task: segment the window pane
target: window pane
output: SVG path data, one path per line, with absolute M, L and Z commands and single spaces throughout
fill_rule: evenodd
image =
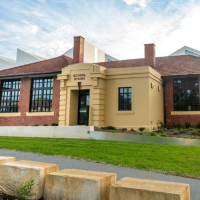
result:
M 53 78 L 38 78 L 32 80 L 33 85 L 32 88 L 31 108 L 30 109 L 31 112 L 50 112 L 52 109 L 52 103 L 53 85 Z
M 20 94 L 20 88 L 21 82 L 18 78 L 17 80 L 13 79 L 14 80 L 3 80 L 2 83 L 0 104 L 0 112 L 18 112 L 18 105 Z
M 197 77 L 192 77 L 194 78 L 188 78 L 174 79 L 174 110 L 177 111 L 192 111 L 199 110 L 199 81 Z
M 127 87 L 123 88 L 119 88 L 119 107 L 118 105 L 119 111 L 128 111 L 132 109 L 132 88 L 130 87 Z

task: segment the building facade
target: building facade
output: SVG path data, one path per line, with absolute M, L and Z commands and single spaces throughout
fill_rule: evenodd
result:
M 184 125 L 187 121 L 194 125 L 200 122 L 199 93 L 200 58 L 189 55 L 179 56 L 155 57 L 155 44 L 149 44 L 145 45 L 145 57 L 142 59 L 135 59 L 109 62 L 89 63 L 84 63 L 84 44 L 81 37 L 74 37 L 73 59 L 64 55 L 51 59 L 0 71 L 0 82 L 1 86 L 0 97 L 0 126 L 13 126 L 38 125 L 57 123 L 62 126 L 88 125 L 101 127 L 112 126 L 119 128 L 135 129 L 136 131 L 140 127 L 144 127 L 149 131 L 157 128 L 160 122 L 164 122 L 169 129 L 179 123 Z

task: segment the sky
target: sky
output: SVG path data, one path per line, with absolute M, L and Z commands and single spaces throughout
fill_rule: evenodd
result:
M 144 58 L 144 44 L 151 43 L 156 43 L 156 56 L 167 56 L 185 45 L 200 50 L 200 0 L 8 0 L 0 0 L 0 54 L 6 56 L 16 58 L 16 49 L 20 48 L 25 50 L 47 58 L 55 57 L 61 55 L 73 46 L 73 37 L 81 35 L 88 41 L 116 58 L 121 59 Z

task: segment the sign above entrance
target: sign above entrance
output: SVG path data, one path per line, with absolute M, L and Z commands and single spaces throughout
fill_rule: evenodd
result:
M 73 74 L 74 81 L 75 80 L 85 80 L 86 74 Z

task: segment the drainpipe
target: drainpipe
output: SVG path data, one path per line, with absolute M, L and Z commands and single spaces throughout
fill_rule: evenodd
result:
M 165 83 L 163 81 L 163 90 L 164 104 L 164 126 L 166 129 L 166 112 L 165 101 L 166 103 L 165 96 Z

